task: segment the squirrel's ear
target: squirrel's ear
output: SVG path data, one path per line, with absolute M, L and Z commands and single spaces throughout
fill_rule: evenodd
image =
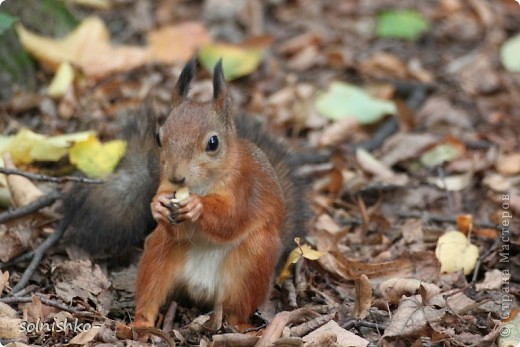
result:
M 213 77 L 213 84 L 214 94 L 213 101 L 215 108 L 217 112 L 225 117 L 226 122 L 233 118 L 230 116 L 231 110 L 231 96 L 229 92 L 227 84 L 225 80 L 222 65 L 222 60 L 221 58 L 215 66 Z
M 188 62 L 183 69 L 175 86 L 172 95 L 172 103 L 173 107 L 178 106 L 181 102 L 187 98 L 189 90 L 190 85 L 195 75 L 196 71 L 196 59 L 192 57 Z

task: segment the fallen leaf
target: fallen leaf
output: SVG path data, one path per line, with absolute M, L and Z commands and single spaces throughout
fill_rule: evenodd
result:
M 17 134 L 5 137 L 0 137 L 0 153 L 4 153 L 9 152 L 13 160 L 14 164 L 25 164 L 37 161 L 57 161 L 67 154 L 71 146 L 74 142 L 87 140 L 89 136 L 95 133 L 90 131 L 48 137 L 40 134 L 35 133 L 23 127 Z
M 0 302 L 0 317 L 17 318 L 18 318 L 18 315 L 16 310 L 11 307 L 7 304 L 2 302 Z
M 501 175 L 493 173 L 489 173 L 484 177 L 483 181 L 484 185 L 495 191 L 500 192 L 508 192 L 511 188 L 513 185 L 511 181 L 507 178 Z
M 58 68 L 61 63 L 66 62 L 79 66 L 88 77 L 101 78 L 118 71 L 127 71 L 142 65 L 149 60 L 147 51 L 143 47 L 121 46 L 112 46 L 110 42 L 109 33 L 103 21 L 97 17 L 89 17 L 82 21 L 80 25 L 63 39 L 57 40 L 32 33 L 21 25 L 16 26 L 21 45 L 44 66 L 54 71 Z
M 520 61 L 518 58 L 520 55 L 520 34 L 518 34 L 506 40 L 502 45 L 500 49 L 500 57 L 502 64 L 507 71 L 514 72 L 520 72 Z
M 298 246 L 290 252 L 284 265 L 277 278 L 277 283 L 281 285 L 285 279 L 290 274 L 289 269 L 291 265 L 297 263 L 302 257 L 311 260 L 316 260 L 320 258 L 323 254 L 323 253 L 312 249 L 308 244 L 300 245 L 299 241 L 300 242 L 299 238 L 295 238 L 295 242 L 296 242 Z
M 449 231 L 439 238 L 435 253 L 441 264 L 441 272 L 455 272 L 463 269 L 465 275 L 470 274 L 474 268 L 479 255 L 479 251 L 478 247 L 470 243 L 464 234 L 458 231 Z
M 196 50 L 210 43 L 210 39 L 206 29 L 201 23 L 195 22 L 186 22 L 181 24 L 165 26 L 147 33 L 148 48 L 149 58 L 163 63 L 170 64 L 187 61 L 195 54 Z
M 473 229 L 473 220 L 472 215 L 468 214 L 460 214 L 456 216 L 456 222 L 457 230 L 461 231 L 463 234 L 468 235 Z
M 14 339 L 20 336 L 21 336 L 22 332 L 20 330 L 20 324 L 22 323 L 22 319 L 15 318 L 1 317 L 0 318 L 0 339 Z
M 0 270 L 0 298 L 2 295 L 3 289 L 4 289 L 6 285 L 8 285 L 9 276 L 9 272 L 7 271 L 3 272 L 3 274 Z M 5 262 L 6 261 L 1 258 L 3 262 Z M 1 240 L 4 237 L 0 237 Z
M 441 143 L 421 155 L 420 160 L 422 164 L 428 167 L 434 167 L 446 162 L 449 162 L 457 158 L 462 154 L 459 146 L 449 143 Z
M 356 299 L 355 301 L 354 316 L 359 319 L 364 319 L 367 315 L 372 303 L 372 287 L 370 281 L 367 276 L 363 274 L 355 280 Z
M 64 62 L 60 64 L 60 65 L 49 87 L 47 92 L 51 97 L 56 98 L 63 96 L 72 85 L 75 76 L 74 71 L 72 67 L 69 62 Z
M 429 324 L 431 324 L 441 321 L 445 314 L 445 309 L 441 308 L 437 309 L 433 307 L 423 305 L 423 304 L 419 295 L 403 299 L 400 303 L 397 310 L 393 315 L 389 325 L 385 330 L 383 338 L 394 337 L 410 337 L 423 336 Z
M 421 284 L 421 281 L 416 279 L 392 278 L 382 283 L 381 283 L 379 287 L 385 299 L 391 304 L 398 304 L 403 296 L 409 296 L 416 295 L 419 288 Z
M 495 165 L 497 170 L 500 174 L 508 176 L 513 175 L 520 173 L 520 153 L 514 153 L 507 155 L 501 155 L 498 157 Z
M 32 234 L 32 230 L 28 227 L 22 227 L 15 228 L 9 228 L 0 238 L 0 261 L 6 262 L 12 259 L 21 254 L 29 249 Z
M 356 151 L 356 159 L 358 163 L 364 171 L 368 172 L 377 177 L 380 177 L 386 179 L 390 179 L 396 176 L 393 171 L 367 151 L 359 147 Z
M 18 207 L 27 205 L 35 201 L 40 198 L 43 194 L 40 189 L 33 184 L 29 179 L 20 175 L 7 175 L 6 178 L 7 184 L 11 197 L 14 206 Z M 4 153 L 3 158 L 4 165 L 6 169 L 16 169 L 16 168 L 11 159 L 10 153 Z
M 385 11 L 377 15 L 377 36 L 383 38 L 397 38 L 409 40 L 416 40 L 425 31 L 429 28 L 429 23 L 419 12 L 412 10 L 393 10 L 391 11 Z
M 477 283 L 475 287 L 477 291 L 484 290 L 491 290 L 500 289 L 502 286 L 502 280 L 504 279 L 504 275 L 502 273 L 499 269 L 495 269 L 487 271 L 486 271 L 483 282 Z
M 209 44 L 200 49 L 198 57 L 201 63 L 209 72 L 213 73 L 214 65 L 222 58 L 223 69 L 225 79 L 228 81 L 245 76 L 256 70 L 261 60 L 262 54 L 262 50 L 257 48 L 245 48 L 239 45 L 225 44 Z
M 383 162 L 390 167 L 400 162 L 416 158 L 421 152 L 433 144 L 437 141 L 436 137 L 430 134 L 412 134 L 400 132 L 389 138 L 383 145 L 381 157 Z
M 305 342 L 305 345 L 313 343 L 320 340 L 321 335 L 329 333 L 333 333 L 336 337 L 336 344 L 333 346 L 344 347 L 365 347 L 369 345 L 369 341 L 359 336 L 340 327 L 335 321 L 332 320 L 327 323 L 303 337 L 303 341 Z
M 315 108 L 320 114 L 327 118 L 335 121 L 346 118 L 355 118 L 361 124 L 370 124 L 379 121 L 383 116 L 396 113 L 396 107 L 394 103 L 390 101 L 380 100 L 373 98 L 362 89 L 353 85 L 341 82 L 333 82 L 326 91 L 317 96 L 315 100 Z
M 70 149 L 69 157 L 71 162 L 77 166 L 80 170 L 90 177 L 97 178 L 102 178 L 113 172 L 115 168 L 124 154 L 126 149 L 126 142 L 122 140 L 113 140 L 103 144 L 94 136 L 90 136 L 87 140 L 78 142 Z
M 69 342 L 69 344 L 71 344 L 84 345 L 89 343 L 94 340 L 101 327 L 99 326 L 91 326 L 93 327 L 89 330 L 84 331 L 73 337 Z
M 428 177 L 427 182 L 436 186 L 440 189 L 443 189 L 447 191 L 459 191 L 463 190 L 469 186 L 472 182 L 474 175 L 471 171 L 464 174 L 458 175 L 452 175 L 444 177 Z
M 359 124 L 356 118 L 346 118 L 335 122 L 327 126 L 323 131 L 318 142 L 318 146 L 336 146 L 342 143 L 346 143 L 359 129 Z
M 361 62 L 360 67 L 363 74 L 369 76 L 379 79 L 406 79 L 408 72 L 408 70 L 405 64 L 396 56 L 390 53 L 384 52 L 377 52 Z

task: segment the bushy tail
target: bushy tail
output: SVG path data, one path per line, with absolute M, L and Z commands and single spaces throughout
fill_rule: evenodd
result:
M 286 216 L 283 227 L 282 234 L 282 244 L 283 246 L 277 266 L 277 273 L 283 265 L 289 252 L 296 247 L 294 240 L 297 236 L 303 238 L 306 234 L 308 226 L 307 223 L 311 216 L 307 194 L 310 190 L 309 180 L 304 178 L 297 174 L 297 171 L 305 161 L 304 156 L 290 150 L 290 147 L 285 144 L 279 139 L 267 134 L 260 123 L 251 117 L 245 116 L 240 116 L 236 118 L 236 124 L 238 136 L 250 140 L 265 153 L 277 173 L 284 195 L 286 210 Z
M 157 189 L 159 178 L 159 159 L 154 137 L 156 122 L 152 109 L 148 104 L 139 112 L 125 116 L 123 130 L 123 139 L 127 140 L 127 151 L 115 172 L 107 178 L 103 184 L 97 185 L 89 185 L 77 184 L 66 196 L 64 200 L 65 218 L 72 218 L 71 223 L 65 234 L 65 241 L 74 243 L 90 253 L 93 257 L 104 258 L 111 258 L 120 256 L 133 247 L 141 245 L 146 235 L 155 227 L 150 208 L 150 203 Z

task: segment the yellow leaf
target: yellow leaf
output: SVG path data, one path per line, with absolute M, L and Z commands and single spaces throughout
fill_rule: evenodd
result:
M 23 128 L 17 134 L 0 139 L 0 153 L 10 152 L 13 162 L 17 165 L 30 163 L 36 161 L 57 161 L 67 154 L 72 143 L 86 139 L 90 135 L 94 132 L 84 132 L 48 137 L 33 132 L 27 129 Z
M 84 20 L 74 31 L 61 40 L 57 40 L 32 33 L 21 25 L 17 26 L 18 36 L 23 47 L 46 67 L 54 71 L 61 63 L 66 62 L 79 66 L 88 77 L 101 78 L 113 72 L 120 71 L 126 71 L 142 65 L 147 62 L 148 54 L 144 48 L 135 46 L 111 46 L 108 30 L 102 20 L 96 17 L 89 17 Z
M 229 81 L 249 74 L 256 70 L 260 62 L 262 55 L 262 50 L 257 48 L 245 48 L 241 46 L 229 44 L 209 44 L 202 48 L 199 53 L 199 59 L 201 63 L 208 71 L 212 72 L 215 65 L 219 59 L 223 59 L 224 78 Z
M 74 79 L 74 71 L 71 65 L 67 62 L 60 63 L 60 65 L 48 89 L 48 94 L 54 98 L 58 98 L 64 95 L 71 86 Z
M 312 249 L 309 245 L 305 244 L 302 246 L 300 246 L 300 240 L 298 237 L 294 239 L 298 246 L 290 252 L 284 265 L 277 278 L 277 284 L 281 284 L 284 280 L 290 274 L 289 269 L 291 265 L 296 263 L 303 257 L 310 260 L 316 260 L 320 258 L 323 254 L 323 253 Z
M 122 140 L 115 140 L 102 144 L 99 141 L 95 136 L 90 136 L 87 140 L 76 143 L 71 149 L 69 155 L 70 161 L 74 164 L 83 172 L 88 176 L 94 178 L 102 178 L 113 172 L 118 163 L 125 153 L 126 147 L 126 142 Z
M 465 275 L 469 275 L 474 268 L 479 255 L 479 251 L 478 247 L 470 243 L 464 234 L 458 231 L 449 231 L 439 238 L 435 253 L 441 264 L 441 272 L 447 272 L 449 273 L 458 271 L 463 269 Z

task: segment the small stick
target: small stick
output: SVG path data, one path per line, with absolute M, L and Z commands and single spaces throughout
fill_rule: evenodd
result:
M 12 290 L 13 294 L 23 289 L 27 284 L 35 271 L 38 267 L 40 262 L 48 250 L 55 244 L 59 241 L 68 227 L 72 221 L 72 218 L 66 218 L 62 220 L 62 221 L 53 233 L 40 245 L 33 251 L 33 256 L 31 261 L 28 267 L 27 267 L 20 280 Z
M 22 176 L 32 180 L 38 181 L 42 181 L 56 183 L 63 183 L 69 181 L 92 184 L 100 184 L 104 182 L 103 180 L 93 179 L 77 176 L 70 176 L 54 177 L 40 174 L 36 174 L 28 172 L 15 169 L 0 168 L 0 173 L 7 175 L 11 175 L 10 174 Z
M 473 284 L 476 282 L 480 268 L 482 261 L 490 255 L 497 248 L 501 241 L 501 237 L 497 237 L 493 244 L 492 245 L 485 253 L 480 256 L 479 257 L 475 266 L 473 273 L 471 284 Z
M 376 329 L 380 334 L 385 332 L 384 331 L 387 327 L 387 325 L 383 324 L 375 323 L 362 320 L 351 319 L 341 326 L 343 328 L 347 330 L 352 328 L 353 327 L 361 327 L 359 326 L 366 327 Z
M 80 317 L 87 318 L 95 318 L 99 316 L 92 312 L 83 311 L 73 307 L 68 306 L 57 301 L 50 299 L 38 294 L 34 294 L 40 299 L 43 304 L 54 307 L 59 309 L 76 315 Z M 0 302 L 7 304 L 11 304 L 28 303 L 33 301 L 31 296 L 14 297 L 10 297 L 0 298 Z
M 432 222 L 449 223 L 456 224 L 456 217 L 448 217 L 435 215 L 431 215 L 426 213 L 419 212 L 415 212 L 411 211 L 412 212 L 397 212 L 397 216 L 401 218 L 423 218 L 423 217 L 427 220 L 434 221 Z M 474 226 L 485 228 L 492 228 L 496 230 L 499 225 L 485 222 L 473 222 Z
M 61 197 L 61 193 L 56 190 L 52 190 L 51 192 L 26 205 L 10 210 L 0 213 L 0 223 L 4 223 L 9 220 L 21 217 L 26 216 L 39 210 L 42 208 L 52 205 L 55 201 Z
M 5 263 L 0 263 L 0 269 L 4 269 L 10 267 L 11 267 L 22 262 L 32 259 L 33 255 L 34 257 L 34 253 L 33 251 L 29 251 L 29 252 L 23 254 Z
M 175 318 L 176 312 L 178 306 L 177 302 L 173 301 L 172 301 L 167 311 L 164 319 L 163 326 L 162 330 L 165 332 L 170 332 L 173 328 L 173 323 Z
M 297 326 L 291 328 L 291 336 L 301 337 L 318 328 L 327 323 L 335 317 L 336 313 L 331 313 L 321 316 L 317 317 L 311 320 Z

